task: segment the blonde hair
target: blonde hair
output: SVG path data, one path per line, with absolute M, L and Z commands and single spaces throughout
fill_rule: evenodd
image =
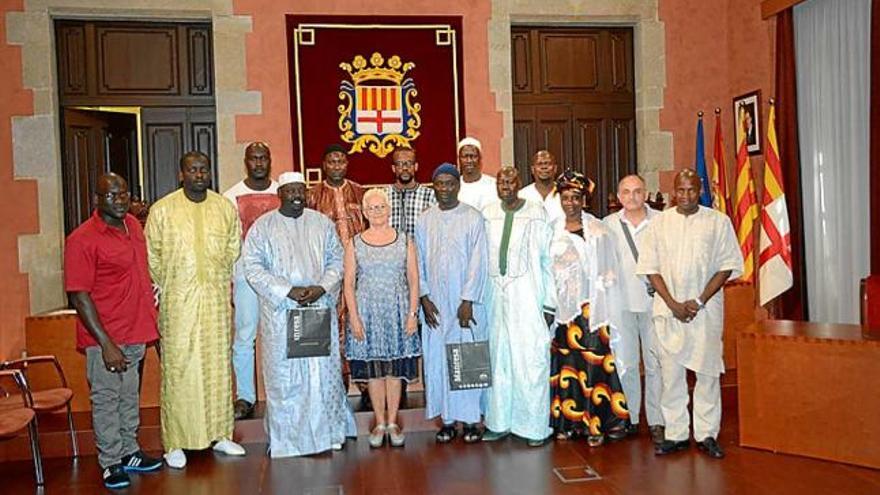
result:
M 372 198 L 377 197 L 382 199 L 385 204 L 390 206 L 389 197 L 383 188 L 376 188 L 372 188 L 366 191 L 363 197 L 362 202 L 362 208 L 366 208 L 367 201 Z

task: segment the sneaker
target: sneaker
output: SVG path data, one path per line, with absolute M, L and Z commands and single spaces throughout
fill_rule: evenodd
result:
M 343 450 L 344 444 L 342 443 L 332 443 L 331 445 L 331 449 L 334 451 L 339 451 Z
M 400 447 L 404 446 L 405 442 L 405 436 L 398 425 L 394 423 L 390 423 L 386 428 L 388 433 L 390 443 L 392 447 Z
M 118 489 L 130 486 L 130 479 L 124 470 L 121 464 L 116 464 L 106 467 L 103 471 L 102 476 L 105 487 L 112 489 Z
M 245 449 L 240 445 L 230 440 L 226 439 L 221 439 L 215 443 L 212 447 L 214 451 L 222 453 L 229 456 L 242 456 L 246 455 Z
M 125 472 L 151 472 L 160 469 L 162 465 L 162 459 L 152 457 L 145 454 L 139 450 L 122 458 L 122 467 Z
M 187 462 L 186 456 L 182 449 L 176 449 L 164 454 L 164 458 L 167 465 L 172 468 L 177 469 L 182 469 L 186 466 Z

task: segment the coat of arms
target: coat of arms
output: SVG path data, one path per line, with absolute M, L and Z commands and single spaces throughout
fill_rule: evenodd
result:
M 418 93 L 412 78 L 404 78 L 407 71 L 416 66 L 412 62 L 402 63 L 397 54 L 387 60 L 387 67 L 382 55 L 377 52 L 370 57 L 369 66 L 366 59 L 359 55 L 355 56 L 351 64 L 341 62 L 340 67 L 350 74 L 351 81 L 345 80 L 341 83 L 339 97 L 344 102 L 338 106 L 340 136 L 343 141 L 351 144 L 349 154 L 363 152 L 365 148 L 380 158 L 387 156 L 397 146 L 407 146 L 420 135 L 419 128 L 421 123 L 419 115 L 422 105 L 413 101 Z

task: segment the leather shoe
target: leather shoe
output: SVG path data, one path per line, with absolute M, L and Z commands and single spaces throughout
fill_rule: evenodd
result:
M 703 452 L 710 457 L 717 459 L 721 459 L 725 456 L 724 452 L 718 444 L 716 439 L 708 437 L 697 444 L 699 449 Z
M 662 443 L 665 439 L 665 425 L 650 425 L 649 429 L 653 444 L 658 445 Z
M 663 442 L 655 446 L 655 455 L 665 455 L 670 454 L 688 449 L 690 446 L 690 440 L 677 441 L 665 440 Z
M 640 424 L 637 423 L 633 424 L 628 424 L 625 429 L 627 436 L 637 436 L 639 432 L 639 425 Z
M 234 402 L 233 408 L 234 412 L 234 420 L 238 420 L 247 419 L 253 416 L 254 408 L 254 404 L 242 399 L 239 399 Z

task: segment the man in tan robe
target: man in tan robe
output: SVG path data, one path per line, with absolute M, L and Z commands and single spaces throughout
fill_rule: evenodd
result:
M 188 152 L 181 158 L 179 174 L 183 187 L 159 200 L 151 209 L 146 228 L 150 274 L 160 293 L 159 327 L 161 338 L 161 430 L 166 462 L 170 467 L 181 469 L 187 464 L 183 449 L 198 450 L 213 446 L 214 450 L 229 455 L 245 455 L 244 449 L 232 441 L 233 425 L 231 365 L 231 312 L 230 289 L 233 266 L 240 249 L 240 223 L 234 206 L 222 196 L 210 190 L 211 172 L 209 157 L 199 152 Z

